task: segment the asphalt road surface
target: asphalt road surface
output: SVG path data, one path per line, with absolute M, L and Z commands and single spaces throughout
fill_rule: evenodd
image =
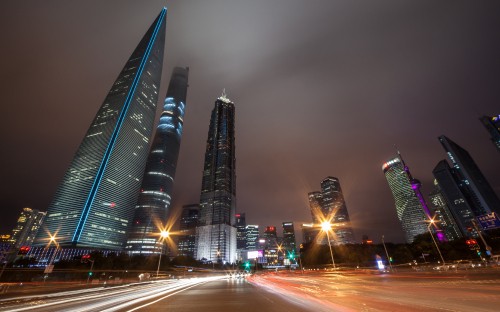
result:
M 253 311 L 265 312 L 304 311 L 448 311 L 500 311 L 500 270 L 484 270 L 479 271 L 429 272 L 405 272 L 382 274 L 366 271 L 350 271 L 340 272 L 332 271 L 298 272 L 284 272 L 260 274 L 246 278 L 231 279 L 220 277 L 160 281 L 115 287 L 97 288 L 55 293 L 48 295 L 35 295 L 0 300 L 0 311 L 161 311 L 184 312 L 234 311 L 238 312 Z

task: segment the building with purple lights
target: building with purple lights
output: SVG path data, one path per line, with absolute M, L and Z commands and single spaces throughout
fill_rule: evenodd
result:
M 420 183 L 411 176 L 409 169 L 405 164 L 399 152 L 398 156 L 390 160 L 383 164 L 382 169 L 385 175 L 394 198 L 397 216 L 405 233 L 406 241 L 411 244 L 416 236 L 427 232 L 427 226 L 426 221 L 428 221 L 430 213 L 420 192 Z M 420 194 L 421 198 L 416 194 Z

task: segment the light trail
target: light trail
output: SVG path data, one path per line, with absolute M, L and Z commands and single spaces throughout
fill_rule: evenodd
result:
M 69 312 L 76 311 L 80 312 L 87 311 L 104 311 L 109 312 L 121 310 L 134 305 L 160 297 L 155 302 L 162 300 L 172 295 L 204 283 L 211 281 L 226 278 L 222 276 L 217 276 L 213 277 L 197 278 L 172 281 L 157 281 L 145 284 L 132 284 L 110 288 L 86 289 L 79 291 L 70 291 L 44 295 L 25 296 L 21 297 L 0 300 L 3 306 L 0 307 L 0 311 L 6 311 L 17 312 L 38 310 L 45 311 L 63 310 Z M 134 311 L 149 304 L 130 310 Z

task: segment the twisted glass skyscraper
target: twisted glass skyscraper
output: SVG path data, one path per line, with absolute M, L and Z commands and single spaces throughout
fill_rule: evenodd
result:
M 138 201 L 135 207 L 134 217 L 129 232 L 126 249 L 132 253 L 157 253 L 161 250 L 158 240 L 160 231 L 165 229 L 168 210 L 170 206 L 174 179 L 179 151 L 182 132 L 188 83 L 188 68 L 175 67 L 173 71 L 164 104 L 155 136 L 153 140 L 143 177 Z
M 126 239 L 126 232 L 129 227 L 129 222 L 132 218 L 148 153 L 149 141 L 153 127 L 160 84 L 165 40 L 166 8 L 164 8 L 148 30 L 126 63 L 92 122 L 49 206 L 43 230 L 39 231 L 35 244 L 45 245 L 54 234 L 58 243 L 62 246 L 84 247 L 121 250 Z
M 236 257 L 236 239 L 237 233 L 235 225 L 236 191 L 235 156 L 235 140 L 234 131 L 235 109 L 234 105 L 224 94 L 215 101 L 215 107 L 212 112 L 207 143 L 200 200 L 200 223 L 196 230 L 197 248 L 195 255 L 197 259 L 206 259 L 210 261 L 235 263 Z

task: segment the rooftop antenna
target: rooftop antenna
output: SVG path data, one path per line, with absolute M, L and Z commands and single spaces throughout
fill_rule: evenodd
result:
M 225 88 L 223 88 L 222 93 L 222 95 L 218 98 L 222 101 L 226 103 L 231 103 L 231 102 L 227 97 L 226 93 Z

